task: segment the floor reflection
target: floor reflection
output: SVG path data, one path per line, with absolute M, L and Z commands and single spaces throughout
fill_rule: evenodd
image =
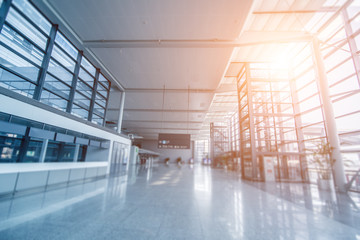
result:
M 173 164 L 166 166 L 162 164 L 130 165 L 126 170 L 101 180 L 74 185 L 41 193 L 7 199 L 0 199 L 0 239 L 174 239 L 360 239 L 359 205 L 360 201 L 359 195 L 350 194 L 350 196 L 320 191 L 314 185 L 287 183 L 253 183 L 241 181 L 238 176 L 220 169 L 213 169 L 207 166 L 185 164 L 181 166 Z

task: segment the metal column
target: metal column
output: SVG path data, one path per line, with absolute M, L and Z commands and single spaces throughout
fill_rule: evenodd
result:
M 125 92 L 123 92 L 125 91 L 121 92 L 121 100 L 119 112 L 118 123 L 117 129 L 117 133 L 121 133 L 121 131 L 123 116 L 124 105 L 125 99 Z
M 250 73 L 250 67 L 248 63 L 246 65 L 246 78 L 247 84 L 246 82 L 247 87 L 248 105 L 249 122 L 250 136 L 251 151 L 252 167 L 252 178 L 256 180 L 258 172 L 257 169 L 257 153 L 256 148 L 254 123 L 253 108 L 253 99 L 251 86 Z
M 49 139 L 44 139 L 42 144 L 42 148 L 41 150 L 39 162 L 43 162 L 41 163 L 45 162 L 47 148 L 48 146 Z
M 1 5 L 0 8 L 0 33 L 2 29 L 5 22 L 6 17 L 9 11 L 12 0 L 4 0 Z
M 323 106 L 324 120 L 326 128 L 328 140 L 332 148 L 333 148 L 331 157 L 334 162 L 332 167 L 333 171 L 335 184 L 337 188 L 340 192 L 346 192 L 345 183 L 345 176 L 344 171 L 343 162 L 340 150 L 340 144 L 335 118 L 334 112 L 330 95 L 329 87 L 328 83 L 325 69 L 323 61 L 320 50 L 319 40 L 314 36 L 312 43 L 314 55 L 314 60 L 316 65 L 316 69 L 318 77 L 317 82 L 318 82 L 320 94 Z

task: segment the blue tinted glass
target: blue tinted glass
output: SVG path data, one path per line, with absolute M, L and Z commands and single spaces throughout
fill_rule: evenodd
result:
M 30 80 L 35 82 L 37 81 L 38 73 L 39 69 L 25 60 L 21 58 L 12 52 L 2 46 L 0 46 L 0 64 L 26 77 Z
M 18 93 L 28 97 L 32 97 L 34 93 L 35 85 L 11 73 L 1 68 L 0 69 L 0 86 Z
M 78 92 L 76 92 L 75 95 L 74 99 L 74 103 L 80 106 L 85 109 L 89 109 L 90 107 L 90 99 L 84 96 Z
M 62 98 L 69 99 L 70 87 L 67 85 L 59 81 L 50 75 L 48 73 L 45 78 L 45 82 L 44 87 L 48 90 L 62 97 Z
M 8 26 L 4 25 L 0 35 L 0 41 L 4 43 L 8 46 L 20 53 L 35 63 L 39 66 L 41 66 L 44 54 L 37 48 L 33 46 L 30 42 L 25 39 L 18 34 Z
M 97 88 L 97 92 L 101 94 L 103 97 L 107 98 L 107 90 L 100 84 L 98 84 Z
M 77 83 L 77 91 L 81 92 L 81 93 L 89 98 L 91 98 L 92 94 L 92 88 L 91 88 L 86 84 L 80 80 L 78 80 Z
M 6 20 L 17 29 L 26 36 L 39 46 L 40 48 L 44 49 L 46 48 L 47 38 L 28 22 L 19 14 L 13 9 L 11 7 L 10 10 L 7 16 Z
M 58 161 L 58 157 L 60 145 L 61 144 L 50 140 L 48 144 L 48 146 L 46 152 L 45 162 L 56 162 Z
M 48 91 L 44 89 L 42 92 L 40 101 L 48 105 L 63 111 L 65 111 L 67 106 L 67 101 Z
M 72 72 L 74 72 L 75 64 L 75 62 L 63 52 L 60 48 L 55 45 L 52 52 L 51 56 L 54 58 L 64 66 Z
M 102 125 L 104 120 L 102 120 L 104 119 L 94 114 L 92 118 L 92 122 L 99 125 Z
M 105 108 L 106 106 L 106 100 L 101 95 L 97 94 L 96 93 L 96 97 L 95 99 L 96 103 Z
M 75 104 L 74 103 L 72 110 L 72 112 L 71 113 L 76 116 L 77 116 L 86 120 L 88 119 L 88 113 L 89 115 L 88 111 L 80 107 Z
M 56 34 L 55 42 L 60 46 L 71 56 L 76 60 L 77 59 L 78 51 L 62 34 L 58 31 Z
M 13 0 L 13 2 L 15 5 L 17 7 L 28 17 L 36 24 L 46 33 L 49 35 L 51 29 L 51 25 L 49 21 L 31 5 L 28 1 L 24 0 Z
M 73 76 L 70 72 L 66 70 L 61 66 L 58 64 L 52 59 L 51 58 L 49 66 L 48 71 L 61 80 L 65 82 L 70 85 L 71 85 Z
M 18 160 L 19 155 L 22 141 L 22 137 L 20 136 L 15 135 L 11 134 L 1 134 L 0 137 L 0 141 L 2 145 L 2 152 L 0 155 L 0 163 L 4 163 L 15 162 Z
M 81 66 L 85 68 L 88 72 L 94 76 L 95 76 L 96 70 L 94 66 L 84 57 L 83 57 L 81 62 Z
M 100 73 L 99 76 L 99 82 L 107 89 L 109 89 L 109 85 L 110 85 L 108 80 Z
M 30 140 L 29 144 L 24 157 L 22 161 L 20 162 L 39 162 L 41 150 L 42 150 L 42 141 L 38 141 L 31 139 L 33 140 Z
M 105 109 L 100 106 L 96 104 L 94 106 L 94 113 L 100 116 L 104 116 L 105 112 Z
M 92 87 L 93 85 L 94 78 L 81 68 L 80 67 L 79 76 L 83 81 L 84 81 L 90 86 Z

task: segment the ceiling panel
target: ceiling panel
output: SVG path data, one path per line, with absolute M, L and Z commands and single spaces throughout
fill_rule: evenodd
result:
M 232 39 L 237 37 L 245 21 L 248 12 L 253 1 L 251 0 L 226 0 L 222 1 L 212 0 L 184 0 L 180 1 L 174 0 L 154 0 L 150 1 L 146 0 L 127 1 L 105 0 L 100 1 L 96 0 L 64 0 L 60 1 L 56 0 L 49 0 L 50 4 L 70 23 L 72 27 L 80 36 L 83 40 L 120 39 L 207 39 L 211 38 L 226 39 Z
M 122 83 L 125 88 L 158 88 L 162 89 L 165 85 L 165 89 L 215 89 L 220 81 L 232 52 L 232 48 L 138 48 L 112 49 L 110 48 L 97 48 L 93 50 L 96 54 L 118 80 Z

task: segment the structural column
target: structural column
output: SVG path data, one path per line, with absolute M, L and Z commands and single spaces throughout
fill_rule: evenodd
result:
M 122 91 L 121 94 L 121 99 L 119 113 L 118 121 L 117 132 L 120 133 L 121 133 L 122 122 L 123 118 L 124 105 L 125 99 L 125 91 Z
M 247 92 L 249 123 L 250 139 L 251 149 L 252 169 L 252 176 L 254 180 L 258 177 L 258 173 L 257 168 L 258 168 L 257 157 L 256 145 L 255 138 L 255 132 L 253 108 L 253 98 L 251 82 L 250 69 L 250 64 L 246 63 L 246 82 Z
M 300 108 L 298 102 L 299 102 L 298 98 L 298 94 L 296 90 L 295 79 L 292 78 L 289 83 L 290 85 L 292 101 L 293 108 L 294 114 L 294 119 L 297 138 L 298 144 L 298 149 L 300 153 L 299 159 L 300 159 L 301 176 L 303 181 L 308 181 L 309 177 L 308 178 L 307 165 L 305 151 L 304 137 L 302 129 L 301 130 L 302 123 L 300 115 Z
M 43 162 L 41 163 L 45 162 L 46 153 L 48 145 L 49 139 L 44 139 L 42 144 L 42 148 L 41 150 L 39 162 Z
M 9 11 L 12 0 L 4 0 L 0 6 L 0 33 L 2 29 L 5 22 L 6 17 Z
M 319 40 L 314 36 L 312 43 L 314 55 L 314 61 L 315 61 L 318 78 L 318 82 L 320 94 L 322 101 L 323 107 L 324 119 L 326 127 L 328 140 L 332 149 L 332 161 L 335 161 L 332 167 L 333 171 L 335 184 L 337 188 L 340 192 L 346 192 L 345 183 L 345 175 L 344 171 L 343 162 L 340 150 L 340 144 L 335 118 L 334 112 L 330 95 L 329 87 L 328 83 L 325 69 L 323 61 L 320 50 Z
M 80 146 L 80 144 L 76 144 L 75 147 L 73 159 L 73 162 L 77 162 L 79 154 Z

